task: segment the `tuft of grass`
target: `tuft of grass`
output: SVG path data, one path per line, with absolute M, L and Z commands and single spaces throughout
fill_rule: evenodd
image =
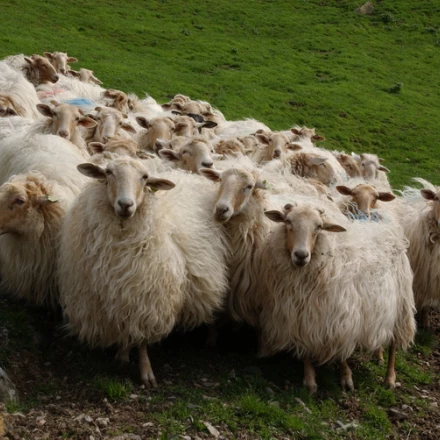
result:
M 109 399 L 116 401 L 126 400 L 132 391 L 133 388 L 131 383 L 128 381 L 121 381 L 117 379 L 106 376 L 97 376 L 93 381 L 93 386 L 97 389 L 105 394 Z

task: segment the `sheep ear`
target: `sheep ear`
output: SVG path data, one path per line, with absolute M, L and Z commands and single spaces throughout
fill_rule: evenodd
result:
M 166 179 L 155 178 L 150 176 L 147 180 L 147 186 L 154 190 L 170 190 L 175 187 L 174 183 Z
M 436 195 L 432 190 L 426 189 L 421 189 L 420 191 L 422 196 L 427 200 L 434 200 L 436 196 Z
M 293 151 L 297 151 L 302 149 L 302 146 L 296 143 L 288 143 L 287 145 L 287 149 Z
M 49 101 L 51 102 L 50 103 L 55 107 L 59 106 L 60 104 L 61 106 L 61 103 L 54 99 Z
M 325 139 L 325 137 L 317 135 L 313 135 L 312 138 L 312 140 L 317 141 L 324 141 Z
M 349 187 L 341 185 L 342 186 L 336 186 L 336 190 L 341 194 L 343 195 L 350 196 L 352 195 L 352 189 L 349 188 Z
M 345 228 L 339 225 L 325 222 L 323 225 L 322 229 L 329 232 L 345 232 L 346 230 Z
M 106 178 L 106 174 L 105 170 L 98 166 L 90 163 L 85 163 L 77 165 L 77 167 L 78 171 L 84 175 L 88 177 L 103 180 L 107 179 Z
M 104 107 L 98 106 L 93 109 L 98 112 L 100 112 L 103 108 Z
M 78 121 L 78 125 L 88 128 L 96 127 L 97 123 L 98 122 L 93 119 L 88 117 L 83 117 Z
M 152 154 L 142 150 L 138 150 L 137 152 L 136 150 L 136 157 L 140 159 L 144 159 L 144 160 L 156 157 L 156 155 Z
M 192 118 L 192 119 L 198 123 L 204 123 L 205 121 L 202 115 L 193 113 L 189 113 L 186 115 Z
M 123 129 L 128 132 L 135 134 L 136 132 L 135 128 L 130 124 L 127 122 L 122 122 L 121 127 Z
M 49 105 L 43 104 L 37 104 L 36 106 L 39 112 L 44 116 L 52 118 L 53 117 L 53 113 L 52 110 Z
M 388 173 L 391 171 L 387 168 L 381 165 L 378 167 L 378 170 Z
M 10 116 L 18 116 L 18 113 L 14 110 L 16 109 L 10 108 L 8 108 L 6 114 Z
M 148 129 L 149 127 L 149 122 L 146 118 L 142 116 L 138 116 L 137 118 L 136 116 L 136 122 L 142 127 Z
M 163 104 L 161 105 L 162 109 L 166 111 L 170 109 L 171 108 L 171 104 L 167 103 L 165 104 Z
M 201 168 L 197 171 L 199 171 L 199 173 L 208 179 L 212 181 L 217 182 L 221 181 L 221 176 L 222 172 L 215 170 L 207 168 Z
M 91 79 L 94 83 L 99 85 L 104 83 L 101 81 L 93 75 L 92 74 Z
M 299 130 L 295 128 L 291 128 L 291 131 L 293 134 L 300 135 L 302 134 L 301 130 Z
M 394 200 L 396 198 L 392 193 L 386 192 L 379 192 L 378 200 L 380 200 L 386 202 Z
M 45 52 L 43 53 L 46 58 L 51 59 L 53 56 L 53 54 L 49 52 Z
M 162 159 L 170 161 L 175 162 L 179 161 L 181 158 L 181 153 L 175 151 L 170 149 L 162 149 L 157 152 Z
M 103 143 L 99 142 L 91 142 L 88 144 L 88 148 L 91 150 L 92 154 L 99 154 L 104 152 L 105 150 L 105 146 Z
M 67 60 L 67 62 L 72 63 L 78 62 L 78 59 L 74 57 L 68 57 Z
M 76 71 L 72 70 L 69 70 L 66 72 L 73 76 L 77 78 L 81 77 L 80 76 L 80 73 Z
M 265 135 L 261 133 L 256 133 L 255 136 L 257 139 L 259 141 L 264 144 L 269 144 L 269 138 Z
M 285 219 L 285 214 L 280 211 L 276 210 L 273 210 L 269 211 L 265 211 L 264 214 L 267 217 L 272 221 L 280 223 L 284 223 L 286 218 Z
M 204 128 L 215 128 L 218 124 L 216 122 L 210 121 L 204 121 L 204 122 L 199 128 L 199 129 Z
M 312 157 L 311 160 L 310 160 L 313 165 L 320 165 L 327 161 L 327 158 L 321 157 Z
M 33 65 L 34 63 L 34 62 L 31 58 L 25 57 L 24 58 L 24 59 L 28 64 Z

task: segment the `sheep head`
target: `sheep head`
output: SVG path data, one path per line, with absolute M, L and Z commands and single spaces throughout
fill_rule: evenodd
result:
M 59 52 L 54 52 L 52 53 L 48 52 L 44 52 L 44 56 L 48 59 L 58 73 L 66 74 L 68 70 L 68 66 L 67 63 L 74 63 L 78 61 L 78 59 L 73 57 L 68 57 L 67 53 Z
M 47 82 L 51 82 L 55 83 L 58 81 L 59 77 L 55 69 L 48 59 L 39 55 L 33 55 L 30 57 L 25 57 L 24 59 L 29 66 L 28 67 L 35 73 L 31 76 L 38 78 L 38 83 L 43 84 Z
M 94 109 L 98 112 L 92 117 L 96 120 L 97 124 L 94 137 L 95 140 L 101 142 L 106 142 L 110 138 L 118 134 L 118 130 L 122 129 L 128 132 L 136 133 L 136 130 L 126 121 L 127 115 L 122 113 L 117 109 L 106 107 L 97 107 Z
M 429 189 L 422 189 L 421 191 L 421 195 L 427 200 L 432 202 L 431 209 L 431 214 L 439 227 L 440 227 L 440 190 L 439 190 L 435 192 Z
M 378 171 L 382 171 L 387 173 L 391 171 L 379 163 L 383 159 L 379 159 L 377 155 L 364 153 L 360 155 L 360 167 L 362 175 L 365 179 L 369 180 L 374 179 L 378 177 Z
M 14 176 L 0 187 L 0 235 L 9 234 L 31 236 L 36 239 L 40 237 L 44 230 L 45 226 L 45 210 L 46 205 L 58 202 L 56 197 L 51 193 L 46 179 L 39 173 L 34 172 L 27 175 L 18 175 Z
M 352 178 L 357 177 L 361 177 L 361 171 L 358 163 L 354 157 L 343 153 L 336 155 L 336 157 L 338 161 L 342 166 L 346 172 L 348 176 Z
M 243 212 L 257 189 L 265 189 L 265 185 L 251 172 L 242 168 L 231 168 L 224 171 L 220 171 L 203 168 L 198 171 L 207 178 L 215 182 L 219 182 L 220 185 L 217 202 L 214 209 L 214 216 L 219 221 L 225 223 L 233 217 L 238 215 Z
M 369 218 L 371 215 L 371 210 L 376 209 L 376 203 L 379 199 L 379 201 L 389 202 L 395 199 L 395 197 L 392 193 L 388 192 L 378 192 L 374 185 L 366 184 L 360 184 L 351 189 L 346 186 L 337 186 L 336 188 L 338 192 L 346 196 L 350 196 L 353 203 L 357 205 L 359 211 L 363 213 Z
M 83 174 L 87 176 L 98 180 L 106 184 L 108 200 L 118 218 L 122 220 L 126 220 L 132 218 L 144 200 L 146 192 L 151 189 L 156 190 L 170 190 L 176 185 L 169 180 L 150 177 L 146 168 L 140 161 L 126 157 L 121 157 L 112 161 L 107 164 L 105 169 L 91 163 L 84 163 L 77 166 L 78 170 Z
M 286 204 L 283 212 L 278 210 L 266 211 L 265 214 L 269 219 L 275 222 L 284 223 L 286 231 L 286 245 L 289 252 L 292 264 L 296 267 L 304 267 L 311 261 L 312 255 L 318 238 L 322 231 L 337 232 L 342 232 L 347 230 L 343 227 L 326 221 L 324 215 L 324 211 L 308 205 L 297 206 L 299 205 Z
M 74 131 L 78 125 L 88 128 L 96 127 L 97 122 L 91 118 L 84 115 L 80 109 L 74 106 L 67 104 L 60 104 L 55 101 L 51 102 L 56 106 L 52 108 L 48 105 L 44 104 L 37 104 L 37 108 L 41 114 L 51 119 L 52 121 L 51 127 L 52 133 L 68 140 L 70 140 Z

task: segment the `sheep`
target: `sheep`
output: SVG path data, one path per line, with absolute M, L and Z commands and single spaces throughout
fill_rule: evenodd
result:
M 48 180 L 53 180 L 63 188 L 64 194 L 64 198 L 71 202 L 75 196 L 79 193 L 86 180 L 86 178 L 76 171 L 76 165 L 84 161 L 84 158 L 77 148 L 72 148 L 72 143 L 58 136 L 37 134 L 30 137 L 19 132 L 0 139 L 0 184 L 6 182 L 12 175 L 19 174 L 26 174 L 33 170 L 41 172 Z
M 57 73 L 61 73 L 65 75 L 69 68 L 68 63 L 73 63 L 78 62 L 78 58 L 70 57 L 66 53 L 60 52 L 44 52 L 44 56 L 48 59 L 55 69 Z
M 250 119 L 235 121 L 218 121 L 218 125 L 215 130 L 216 135 L 223 138 L 240 137 L 249 135 L 255 133 L 259 130 L 266 132 L 271 132 L 270 128 L 261 122 L 254 119 L 248 118 Z M 211 118 L 206 118 L 209 120 Z
M 402 217 L 402 223 L 406 236 L 410 242 L 410 246 L 408 254 L 414 274 L 414 291 L 416 307 L 421 317 L 421 326 L 425 328 L 429 327 L 429 309 L 440 305 L 440 278 L 438 269 L 440 265 L 440 192 L 439 188 L 422 179 L 413 179 L 423 184 L 425 188 L 418 190 L 406 187 L 403 193 L 405 204 L 405 213 Z M 414 198 L 414 193 L 418 193 L 418 197 Z
M 97 180 L 86 187 L 67 214 L 62 227 L 59 266 L 60 299 L 68 329 L 92 346 L 106 347 L 117 344 L 125 354 L 132 347 L 138 347 L 140 356 L 139 363 L 142 381 L 147 385 L 156 386 L 156 381 L 147 353 L 147 345 L 159 341 L 168 335 L 176 325 L 188 329 L 211 320 L 214 312 L 221 307 L 227 286 L 226 268 L 227 249 L 222 229 L 211 219 L 215 193 L 207 189 L 205 180 L 201 177 L 176 171 L 166 173 L 160 178 L 151 177 L 144 163 L 130 158 L 121 157 L 107 164 L 106 169 L 90 164 L 82 164 L 78 168 L 82 173 Z M 166 178 L 174 179 L 176 185 Z
M 104 144 L 100 142 L 90 142 L 87 147 L 91 154 L 100 154 L 105 151 L 121 155 L 126 155 L 137 158 L 138 146 L 136 142 L 137 141 L 116 135 L 108 139 L 108 141 Z
M 374 154 L 363 153 L 358 156 L 354 154 L 354 156 L 358 161 L 362 176 L 367 180 L 378 180 L 389 185 L 387 177 L 385 173 L 389 173 L 391 171 L 379 163 L 383 160 L 383 159 Z
M 317 192 L 314 188 L 295 176 L 281 176 L 262 170 L 258 170 L 246 157 L 222 162 L 223 171 L 210 169 L 200 169 L 199 172 L 209 179 L 220 184 L 214 214 L 217 221 L 223 224 L 228 234 L 231 257 L 229 264 L 229 277 L 230 291 L 228 297 L 228 312 L 235 321 L 244 321 L 251 326 L 257 326 L 257 311 L 253 300 L 254 296 L 252 290 L 254 255 L 270 230 L 270 222 L 264 217 L 264 210 L 270 206 L 270 194 L 276 194 L 288 192 L 296 192 L 310 196 L 317 196 Z
M 35 121 L 34 119 L 24 118 L 20 116 L 12 116 L 5 118 L 0 118 L 0 140 L 13 134 L 17 134 L 18 132 L 26 130 L 34 125 Z
M 94 72 L 90 69 L 80 68 L 79 71 L 69 70 L 65 73 L 66 76 L 71 77 L 78 79 L 82 82 L 90 84 L 100 85 L 104 83 L 94 76 Z
M 349 197 L 349 199 L 343 201 L 341 208 L 342 212 L 351 215 L 349 216 L 357 215 L 359 212 L 363 214 L 368 218 L 370 218 L 373 210 L 380 209 L 381 206 L 377 204 L 378 201 L 387 202 L 393 201 L 396 197 L 390 192 L 380 191 L 373 185 L 365 183 L 360 183 L 351 188 L 342 185 L 336 186 L 336 190 L 341 194 Z
M 113 102 L 109 105 L 107 106 L 114 108 L 118 110 L 122 113 L 127 113 L 129 110 L 128 101 L 128 97 L 124 92 L 117 90 L 111 89 L 107 89 L 104 93 L 104 97 L 106 98 L 110 98 Z
M 16 71 L 4 62 L 0 62 L 0 113 L 2 116 L 19 115 L 27 118 L 40 119 L 41 117 L 40 113 L 37 111 L 36 106 L 40 101 L 33 85 L 20 73 Z
M 96 126 L 97 122 L 91 118 L 84 116 L 83 112 L 76 107 L 68 104 L 61 104 L 56 101 L 52 101 L 53 108 L 45 104 L 38 104 L 37 108 L 43 116 L 46 116 L 46 120 L 40 122 L 36 122 L 33 126 L 29 128 L 26 134 L 28 136 L 32 136 L 36 134 L 54 134 L 68 140 L 77 147 L 81 152 L 87 156 L 85 140 L 83 138 L 79 127 L 92 128 Z
M 140 149 L 152 152 L 156 152 L 156 140 L 159 139 L 166 141 L 171 140 L 173 136 L 175 125 L 174 121 L 168 117 L 159 117 L 148 120 L 142 116 L 137 116 L 136 120 L 140 126 L 146 129 L 140 132 L 137 137 L 137 141 Z
M 98 106 L 94 109 L 98 112 L 94 115 L 87 115 L 94 118 L 97 122 L 97 126 L 92 135 L 88 134 L 86 138 L 87 142 L 92 140 L 99 142 L 104 142 L 113 136 L 124 133 L 118 131 L 121 129 L 130 133 L 136 134 L 134 127 L 124 120 L 127 116 L 116 109 Z
M 323 211 L 323 201 L 296 197 L 281 210 L 266 211 L 266 216 L 280 225 L 272 231 L 257 255 L 259 279 L 256 297 L 265 299 L 260 316 L 264 355 L 287 349 L 292 350 L 305 361 L 304 385 L 313 393 L 317 388 L 312 360 L 320 364 L 338 360 L 341 364 L 341 386 L 351 391 L 354 387 L 347 360 L 357 347 L 373 351 L 378 350 L 382 345 L 391 344 L 385 383 L 388 387 L 395 387 L 396 376 L 394 366 L 396 347 L 406 348 L 412 342 L 415 334 L 414 303 L 412 288 L 412 273 L 406 253 L 408 244 L 400 229 L 395 228 L 395 223 L 379 222 L 350 222 L 328 203 Z
M 2 287 L 17 297 L 25 299 L 31 304 L 53 308 L 57 305 L 57 275 L 56 268 L 58 244 L 58 239 L 57 235 L 68 205 L 63 188 L 55 182 L 47 179 L 39 172 L 33 171 L 29 173 L 12 176 L 7 182 L 0 186 L 0 270 Z
M 317 142 L 318 141 L 324 141 L 325 137 L 316 134 L 315 128 L 300 127 L 296 126 L 292 128 L 288 131 L 284 132 L 286 135 L 290 135 L 292 141 L 300 144 L 304 148 L 310 147 L 314 147 L 313 141 Z
M 303 149 L 300 145 L 290 142 L 287 136 L 279 132 L 258 132 L 254 135 L 264 147 L 255 150 L 251 157 L 256 163 L 261 163 L 280 158 L 289 150 L 296 151 Z
M 191 138 L 177 150 L 173 149 L 161 149 L 158 153 L 161 158 L 175 163 L 177 169 L 178 168 L 197 173 L 200 168 L 211 168 L 214 166 L 213 159 L 213 154 L 214 150 L 208 141 L 202 138 Z
M 338 161 L 342 166 L 347 174 L 350 178 L 354 178 L 361 177 L 361 171 L 358 162 L 354 157 L 342 152 L 336 151 L 331 151 Z
M 142 113 L 147 119 L 151 119 L 159 116 L 163 116 L 164 112 L 161 106 L 157 103 L 155 99 L 150 96 L 146 95 L 144 99 L 140 100 L 135 94 L 131 93 L 128 96 L 128 105 L 130 112 L 135 113 Z
M 248 152 L 245 148 L 244 144 L 237 138 L 232 138 L 228 139 L 221 139 L 215 143 L 214 148 L 216 153 L 223 156 L 232 155 L 238 155 L 236 156 L 244 155 Z
M 37 55 L 32 55 L 30 58 L 23 55 L 16 55 L 5 58 L 3 61 L 15 70 L 22 72 L 29 82 L 33 84 L 36 88 L 39 84 L 44 84 L 48 82 L 55 83 L 59 80 L 59 76 L 54 68 L 47 58 Z

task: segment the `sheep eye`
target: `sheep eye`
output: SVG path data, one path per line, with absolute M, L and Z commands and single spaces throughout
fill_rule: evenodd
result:
M 253 187 L 253 185 L 251 184 L 247 186 L 246 187 L 245 189 L 247 190 L 251 190 Z
M 25 202 L 26 201 L 22 198 L 18 198 L 13 202 L 18 205 L 23 205 Z
M 106 171 L 106 175 L 112 175 L 113 174 L 111 170 L 107 169 L 106 169 L 105 173 Z
M 74 119 L 78 122 L 80 119 L 81 118 L 77 117 Z
M 145 173 L 142 177 L 142 179 L 147 180 L 148 179 L 148 175 L 146 174 Z

